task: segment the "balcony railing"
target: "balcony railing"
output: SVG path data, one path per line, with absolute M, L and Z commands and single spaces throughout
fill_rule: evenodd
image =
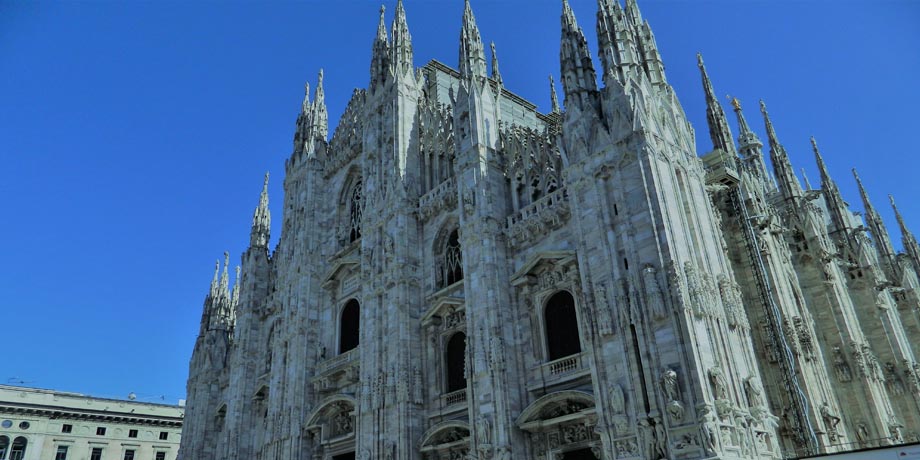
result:
M 420 216 L 423 221 L 428 219 L 443 209 L 450 208 L 456 205 L 457 199 L 457 191 L 454 178 L 451 177 L 442 182 L 432 190 L 420 197 L 419 201 L 418 210 Z
M 582 366 L 582 354 L 577 354 L 555 360 L 544 365 L 549 370 L 549 374 L 555 376 L 570 373 L 580 369 Z
M 567 219 L 570 213 L 568 193 L 565 186 L 526 206 L 516 213 L 508 217 L 506 232 L 514 246 L 539 238 L 560 227 Z
M 466 388 L 459 390 L 445 394 L 441 396 L 445 406 L 449 406 L 461 403 L 466 402 L 467 398 L 467 392 Z
M 342 367 L 358 358 L 359 354 L 359 348 L 355 348 L 346 352 L 325 360 L 319 364 L 317 373 L 321 374 L 337 368 Z

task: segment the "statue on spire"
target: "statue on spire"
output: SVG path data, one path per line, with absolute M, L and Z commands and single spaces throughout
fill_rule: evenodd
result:
M 550 90 L 551 96 L 551 101 L 552 113 L 561 113 L 561 111 L 555 86 L 553 75 L 549 75 Z
M 270 237 L 270 229 L 271 221 L 270 212 L 268 207 L 269 203 L 268 190 L 269 173 L 267 171 L 264 177 L 263 187 L 260 195 L 259 204 L 254 212 L 251 233 L 250 247 L 267 250 Z
M 496 81 L 500 86 L 503 82 L 502 77 L 499 68 L 499 63 L 496 50 L 495 43 L 491 41 L 490 45 L 492 61 L 491 60 L 492 70 L 492 79 Z

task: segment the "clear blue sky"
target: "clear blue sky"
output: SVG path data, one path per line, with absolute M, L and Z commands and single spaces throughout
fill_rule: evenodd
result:
M 131 1 L 36 2 L 0 1 L 0 191 L 6 204 L 0 232 L 0 317 L 3 324 L 0 381 L 119 397 L 135 391 L 143 399 L 183 399 L 187 368 L 215 259 L 229 249 L 234 266 L 247 243 L 251 219 L 265 170 L 272 173 L 273 245 L 280 233 L 283 163 L 289 153 L 305 80 L 315 84 L 317 70 L 325 67 L 327 100 L 333 127 L 355 87 L 366 87 L 379 2 Z M 792 160 L 818 183 L 808 137 L 814 134 L 846 198 L 861 210 L 849 168 L 857 167 L 900 246 L 900 238 L 885 195 L 894 192 L 908 221 L 919 231 L 917 113 L 920 102 L 920 1 L 827 1 L 639 0 L 642 11 L 653 27 L 671 82 L 695 128 L 701 152 L 710 149 L 695 52 L 702 51 L 718 93 L 741 98 L 749 120 L 765 140 L 756 101 L 764 97 Z M 558 72 L 560 1 L 472 0 L 483 40 L 496 42 L 506 87 L 549 110 L 548 75 Z M 433 57 L 456 66 L 463 1 L 405 1 L 418 67 Z M 595 0 L 573 0 L 573 6 L 596 56 Z M 387 0 L 387 22 L 391 20 L 396 0 Z

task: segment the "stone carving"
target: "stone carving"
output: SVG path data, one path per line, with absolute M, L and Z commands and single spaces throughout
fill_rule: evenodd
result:
M 657 319 L 661 319 L 667 317 L 668 312 L 664 302 L 656 275 L 657 271 L 652 265 L 647 265 L 643 270 L 643 276 L 645 287 L 646 299 L 653 317 Z
M 676 423 L 680 423 L 684 418 L 685 410 L 681 402 L 677 401 L 671 401 L 666 404 L 666 409 L 672 420 Z
M 902 430 L 904 426 L 892 415 L 889 419 L 888 423 L 889 439 L 891 443 L 895 444 L 899 444 L 904 442 Z
M 692 263 L 688 261 L 684 265 L 685 276 L 686 276 L 691 305 L 695 314 L 699 317 L 706 315 L 707 307 L 703 287 L 695 269 Z
M 808 360 L 814 359 L 814 341 L 810 331 L 801 317 L 796 316 L 792 318 L 793 326 L 796 332 L 800 348 L 805 359 Z
M 615 444 L 616 453 L 618 458 L 623 458 L 634 457 L 638 455 L 638 446 L 634 438 L 624 440 L 616 441 Z
M 888 362 L 885 365 L 885 378 L 892 394 L 897 395 L 902 395 L 907 392 L 903 381 L 900 376 L 894 363 Z
M 700 438 L 702 441 L 702 446 L 707 454 L 715 454 L 718 443 L 718 427 L 714 416 L 709 409 L 704 407 L 700 411 L 700 417 L 699 421 L 700 431 Z
M 510 244 L 514 247 L 519 247 L 525 244 L 539 240 L 566 223 L 570 214 L 569 199 L 565 186 L 526 206 L 516 213 L 508 217 L 505 232 L 509 239 Z
M 719 367 L 712 367 L 709 371 L 709 379 L 714 398 L 718 400 L 728 400 L 729 398 L 727 381 L 722 371 Z
M 856 439 L 860 446 L 866 446 L 870 438 L 869 428 L 865 422 L 861 421 L 857 423 L 855 433 Z
M 672 369 L 666 368 L 662 373 L 660 380 L 662 391 L 666 401 L 680 401 L 680 398 L 678 384 L 678 377 L 676 372 Z
M 608 301 L 606 287 L 602 284 L 598 284 L 595 288 L 595 302 L 597 311 L 599 332 L 605 336 L 614 334 L 615 326 Z
M 837 427 L 840 422 L 840 418 L 833 413 L 827 402 L 824 402 L 820 408 L 820 413 L 827 433 L 828 439 L 831 443 L 837 443 L 839 440 L 839 435 Z
M 762 408 L 766 407 L 766 402 L 763 391 L 758 378 L 752 376 L 745 379 L 745 388 L 748 398 L 749 406 L 753 408 Z
M 480 416 L 476 423 L 476 431 L 479 448 L 481 451 L 485 447 L 491 447 L 491 439 L 492 431 L 491 424 L 488 418 L 484 416 Z
M 624 393 L 622 388 L 619 384 L 613 383 L 610 390 L 610 398 L 611 412 L 614 414 L 621 414 L 625 413 L 625 398 Z
M 838 381 L 844 383 L 852 381 L 852 373 L 849 365 L 845 358 L 840 346 L 834 346 L 833 350 L 834 370 Z

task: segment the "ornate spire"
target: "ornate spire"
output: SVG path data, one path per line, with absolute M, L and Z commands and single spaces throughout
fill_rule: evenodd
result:
M 302 103 L 302 109 L 301 113 L 306 114 L 310 109 L 311 104 L 310 101 L 310 87 L 309 82 L 305 82 L 304 89 L 304 97 Z
M 920 245 L 915 237 L 907 226 L 903 217 L 896 206 L 895 201 L 892 195 L 889 195 L 889 199 L 899 225 L 902 235 L 902 242 L 904 249 L 908 256 L 916 272 L 920 275 Z
M 743 152 L 751 148 L 757 148 L 759 150 L 763 145 L 756 134 L 753 132 L 745 118 L 740 101 L 736 98 L 732 98 L 732 105 L 737 118 L 739 129 L 739 135 L 738 140 L 740 148 Z
M 229 252 L 224 251 L 224 264 L 222 273 L 220 279 L 220 295 L 225 299 L 229 299 L 229 277 L 228 273 L 229 257 Z
M 563 0 L 563 10 L 561 20 L 562 28 L 560 57 L 562 78 L 565 95 L 565 103 L 567 107 L 574 103 L 583 108 L 589 104 L 590 96 L 597 92 L 596 75 L 586 39 L 582 30 L 578 25 L 574 14 L 567 0 Z
M 604 83 L 609 86 L 612 82 L 609 78 L 615 78 L 622 85 L 628 84 L 628 75 L 633 75 L 639 64 L 639 52 L 636 46 L 636 31 L 627 21 L 618 0 L 598 0 L 597 23 L 596 27 L 599 49 L 599 55 L 603 69 Z
M 734 142 L 724 111 L 716 95 L 704 64 L 702 56 L 699 52 L 697 55 L 698 65 L 701 73 L 707 108 L 707 119 L 710 135 L 714 150 L 718 149 L 726 153 L 735 154 Z
M 213 298 L 217 296 L 218 292 L 219 282 L 219 278 L 220 262 L 218 259 L 215 263 L 214 273 L 213 278 L 210 285 L 210 291 L 209 296 Z
M 561 113 L 561 111 L 555 86 L 554 78 L 551 74 L 549 77 L 550 86 L 551 100 L 552 113 Z
M 380 16 L 377 31 L 372 50 L 372 60 L 370 73 L 371 77 L 371 81 L 369 87 L 373 88 L 386 81 L 389 71 L 390 55 L 389 44 L 385 22 L 385 7 L 381 4 L 380 11 Z
M 831 177 L 827 169 L 826 165 L 817 145 L 815 138 L 812 136 L 810 139 L 820 174 L 821 178 L 821 186 L 828 210 L 835 225 L 835 230 L 848 230 L 852 228 L 849 210 L 839 191 L 837 185 Z
M 328 115 L 325 103 L 323 82 L 324 76 L 324 71 L 320 68 L 318 75 L 318 79 L 317 86 L 313 103 L 313 114 L 314 138 L 326 141 L 328 134 Z
M 241 283 L 241 268 L 239 265 L 235 267 L 235 282 L 232 290 L 231 297 L 231 313 L 235 311 L 239 303 L 239 298 Z
M 482 79 L 486 78 L 486 64 L 483 46 L 478 28 L 471 7 L 469 0 L 465 0 L 465 4 L 460 41 L 460 53 L 459 68 L 461 76 L 467 78 L 478 77 Z
M 891 242 L 890 236 L 879 214 L 870 201 L 868 194 L 855 168 L 851 170 L 857 184 L 864 207 L 865 211 L 865 221 L 873 237 L 877 250 L 888 266 L 888 273 L 893 275 L 897 266 L 895 258 L 895 251 Z
M 811 190 L 813 189 L 811 184 L 808 178 L 805 168 L 802 168 L 801 171 L 805 187 L 805 190 Z
M 735 112 L 739 127 L 739 150 L 748 167 L 753 169 L 765 191 L 770 191 L 775 190 L 775 184 L 771 177 L 767 173 L 766 166 L 763 158 L 762 149 L 763 145 L 758 136 L 753 132 L 745 118 L 740 101 L 736 98 L 732 98 L 731 104 Z
M 397 75 L 400 75 L 414 68 L 411 38 L 407 24 L 405 11 L 402 0 L 398 0 L 391 29 L 392 41 L 391 51 L 392 64 Z
M 269 203 L 268 190 L 269 173 L 266 172 L 258 206 L 255 210 L 252 223 L 250 247 L 255 248 L 268 249 L 268 245 L 270 237 L 270 229 L 271 221 L 270 212 L 268 207 Z
M 491 41 L 490 45 L 491 53 L 492 61 L 491 59 L 492 75 L 492 79 L 496 81 L 499 85 L 503 84 L 502 77 L 499 68 L 499 63 L 496 50 L 495 43 Z
M 759 102 L 769 140 L 771 162 L 773 166 L 775 175 L 782 195 L 787 199 L 798 197 L 802 196 L 802 191 L 801 186 L 783 146 L 778 140 L 764 101 L 760 100 Z

